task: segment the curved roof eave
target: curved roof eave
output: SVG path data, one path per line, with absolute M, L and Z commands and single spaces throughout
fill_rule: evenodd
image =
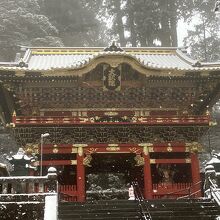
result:
M 34 48 L 27 48 L 24 56 L 21 62 L 23 62 L 27 65 L 19 66 L 20 63 L 0 63 L 0 70 L 22 72 L 42 72 L 67 71 L 75 71 L 85 69 L 92 64 L 98 60 L 102 58 L 111 57 L 115 59 L 119 57 L 126 62 L 126 60 L 130 59 L 134 61 L 141 68 L 151 70 L 155 70 L 176 71 L 181 72 L 185 71 L 189 72 L 212 71 L 220 70 L 220 63 L 199 63 L 202 66 L 197 66 L 195 65 L 199 62 L 194 60 L 189 57 L 179 48 L 166 48 L 156 47 L 152 48 L 122 48 L 126 50 L 120 51 L 106 51 L 100 50 L 104 48 L 91 48 L 97 50 L 93 53 L 89 53 L 82 59 L 77 59 L 73 62 L 69 64 L 65 63 L 64 65 L 52 66 L 48 67 L 40 63 L 41 69 L 36 65 L 31 66 L 29 62 L 33 57 L 37 58 L 39 57 L 48 58 L 52 55 L 33 55 L 31 50 Z M 160 51 L 167 50 L 173 51 L 171 54 L 162 54 L 158 53 L 154 54 L 148 53 L 150 50 Z M 148 52 L 144 53 L 145 49 Z M 172 64 L 172 59 L 175 61 Z M 55 49 L 59 49 L 57 46 Z M 75 47 L 70 49 L 76 49 Z M 90 48 L 84 48 L 86 50 Z M 77 54 L 73 55 L 77 57 Z M 37 49 L 42 49 L 38 47 Z M 83 49 L 82 47 L 78 49 Z

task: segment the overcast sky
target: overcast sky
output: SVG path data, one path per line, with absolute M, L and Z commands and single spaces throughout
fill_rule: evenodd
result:
M 184 46 L 183 43 L 184 36 L 185 38 L 187 35 L 187 29 L 190 28 L 187 24 L 183 22 L 183 20 L 179 21 L 178 24 L 177 32 L 178 38 L 178 46 Z

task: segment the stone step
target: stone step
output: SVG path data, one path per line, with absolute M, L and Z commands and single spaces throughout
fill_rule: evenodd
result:
M 206 202 L 212 202 L 212 200 L 204 198 L 199 198 L 197 199 L 158 199 L 144 200 L 144 202 L 151 203 L 165 203 L 163 202 L 170 203 L 181 203 L 185 202 L 189 203 Z M 136 201 L 134 200 L 95 200 L 97 201 L 93 200 L 95 201 L 83 202 L 61 202 L 65 204 L 71 204 L 69 205 L 76 204 L 98 204 L 115 203 L 113 204 L 122 203 L 136 203 Z
M 117 205 L 112 204 L 110 205 L 91 205 L 75 206 L 62 206 L 62 205 L 58 208 L 61 210 L 63 210 L 68 211 L 66 210 L 78 211 L 88 209 L 86 210 L 102 209 L 121 209 L 125 208 L 130 209 L 138 208 L 138 204 L 130 205 L 132 204 L 126 205 L 121 205 L 123 204 Z
M 205 210 L 198 209 L 198 210 L 187 211 L 175 210 L 163 211 L 159 210 L 157 211 L 153 211 L 149 210 L 150 214 L 154 216 L 162 216 L 160 215 L 164 216 L 166 215 L 167 216 L 181 216 L 198 215 L 218 215 L 220 212 L 219 210 L 207 210 L 203 209 Z
M 216 220 L 216 216 L 209 215 L 205 216 L 202 216 L 193 215 L 189 216 L 177 216 L 179 217 L 173 216 L 169 217 L 165 216 L 162 216 L 152 217 L 152 220 Z
M 59 220 L 65 220 L 86 219 L 102 219 L 104 220 L 109 219 L 113 219 L 117 220 L 122 219 L 140 219 L 139 209 L 137 201 L 133 201 L 123 200 L 118 201 L 114 200 L 115 201 L 97 201 L 85 203 L 60 203 L 59 210 Z
M 86 220 L 133 220 L 138 219 L 140 220 L 140 217 L 136 217 L 130 216 L 132 217 L 108 217 L 102 218 L 104 217 L 99 218 L 101 217 L 94 218 L 90 217 L 86 218 L 80 218 L 81 219 Z M 80 219 L 79 218 L 74 218 L 71 217 L 67 218 L 63 219 L 65 218 L 59 218 L 59 220 L 78 220 Z
M 143 203 L 142 206 L 148 207 L 150 209 L 154 209 L 158 208 L 163 209 L 168 209 L 181 208 L 185 207 L 183 208 L 189 208 L 187 209 L 193 208 L 191 209 L 196 208 L 210 208 L 215 207 L 213 208 L 217 207 L 216 204 L 211 203 L 205 204 L 198 204 L 200 203 L 196 204 L 168 204 L 164 203 L 160 204 L 147 204 Z
M 88 218 L 103 218 L 103 220 L 106 216 L 107 218 L 120 217 L 124 217 L 122 218 L 129 217 L 134 217 L 132 218 L 140 217 L 140 214 L 137 212 L 119 212 L 121 211 L 116 212 L 112 212 L 110 209 L 109 211 L 100 213 L 101 212 L 96 212 L 90 213 L 92 212 L 85 213 L 87 212 L 76 214 L 77 213 L 65 214 L 60 214 L 60 216 L 58 216 L 62 219 L 65 219 L 70 217 L 74 219 L 78 219 L 83 218 L 81 219 Z
M 59 220 L 71 220 L 80 219 L 95 220 L 101 219 L 105 220 L 110 219 L 129 219 L 141 219 L 140 208 L 137 201 L 119 200 L 112 200 L 110 201 L 104 200 L 102 201 L 98 201 L 82 203 L 74 203 L 66 202 L 60 203 L 59 210 Z M 148 210 L 152 216 L 152 220 L 166 220 L 170 219 L 172 220 L 199 219 L 203 220 L 205 219 L 209 220 L 214 219 L 220 214 L 220 209 L 215 203 L 210 200 L 206 199 L 189 199 L 179 200 L 164 199 L 160 200 L 147 200 L 142 202 L 142 206 L 148 216 Z
M 160 209 L 161 210 L 169 210 L 178 209 L 182 210 L 183 209 L 189 211 L 189 210 L 198 209 L 214 209 L 218 207 L 215 204 L 211 203 L 205 203 L 199 204 L 201 203 L 195 204 L 186 204 L 188 203 L 180 204 L 174 204 L 176 203 L 170 204 L 163 203 L 161 204 L 155 204 L 143 203 L 142 206 L 149 209 L 150 210 Z M 138 208 L 138 203 L 132 203 L 130 204 L 91 204 L 75 205 L 75 204 L 72 206 L 68 204 L 69 205 L 61 205 L 60 208 L 61 209 L 66 211 L 69 210 L 73 211 L 74 210 L 78 211 L 86 209 L 88 210 L 99 209 L 97 210 L 104 209 L 121 209 L 125 208 L 130 209 Z
M 93 204 L 119 204 L 117 203 L 122 204 L 122 203 L 125 204 L 132 204 L 137 202 L 134 200 L 99 200 L 97 201 L 81 202 L 61 202 L 61 204 L 70 205 L 74 205 L 78 206 L 76 205 Z
M 155 207 L 160 208 L 166 207 L 168 208 L 181 207 L 185 206 L 183 207 L 202 207 L 200 208 L 205 207 L 215 206 L 217 205 L 212 202 L 205 202 L 189 203 L 185 202 L 179 203 L 174 202 L 172 203 L 168 203 L 164 202 L 158 203 L 150 202 L 152 203 L 146 202 L 142 202 L 142 205 L 144 205 L 148 207 L 153 207 L 151 208 Z
M 105 207 L 103 208 L 99 207 L 95 209 L 88 208 L 90 209 L 84 209 L 85 212 L 94 213 L 103 213 L 103 212 L 105 213 L 109 211 L 114 212 L 120 212 L 118 211 L 125 212 L 136 212 L 138 208 L 138 207 L 129 208 L 125 207 L 120 208 L 118 207 L 111 208 Z M 59 213 L 66 213 L 64 214 L 73 213 L 80 213 L 82 212 L 82 208 L 81 210 L 75 210 L 67 209 L 67 210 L 59 208 Z

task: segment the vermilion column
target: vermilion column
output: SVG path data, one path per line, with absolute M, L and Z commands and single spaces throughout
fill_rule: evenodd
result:
M 12 115 L 12 122 L 15 126 L 16 122 L 16 112 L 14 111 Z
M 193 189 L 194 193 L 195 191 L 200 191 L 197 193 L 196 192 L 196 196 L 201 196 L 201 191 L 198 190 L 202 189 L 201 188 L 201 182 L 199 185 L 199 183 L 201 180 L 200 173 L 199 162 L 197 153 L 193 152 L 190 154 L 191 162 L 191 169 L 192 177 Z
M 149 153 L 145 153 L 144 156 L 144 163 L 145 161 L 144 168 L 144 195 L 145 199 L 152 199 L 152 178 L 151 171 L 150 158 Z
M 77 201 L 81 202 L 85 201 L 85 168 L 83 162 L 84 157 L 83 155 L 83 151 L 82 147 L 80 147 L 78 148 L 77 161 L 77 189 L 78 197 Z

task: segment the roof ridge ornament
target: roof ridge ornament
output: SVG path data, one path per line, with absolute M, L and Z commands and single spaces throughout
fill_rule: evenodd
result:
M 111 45 L 111 46 L 105 48 L 104 51 L 118 52 L 122 52 L 124 50 L 122 48 L 117 46 L 114 40 Z
M 194 64 L 191 65 L 194 67 L 202 67 L 202 63 L 201 62 L 197 60 Z
M 181 52 L 185 53 L 185 54 L 189 53 L 187 52 L 188 46 L 184 46 L 186 47 L 180 48 Z
M 17 65 L 19 67 L 28 67 L 28 63 L 24 62 L 25 61 L 21 58 Z
M 215 4 L 214 10 L 213 10 L 216 14 L 220 14 L 220 0 L 217 0 Z

